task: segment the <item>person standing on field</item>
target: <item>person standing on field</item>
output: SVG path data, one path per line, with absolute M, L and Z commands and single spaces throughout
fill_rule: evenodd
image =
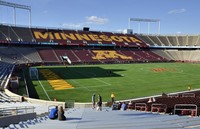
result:
M 97 107 L 97 111 L 102 111 L 102 98 L 100 94 L 98 94 L 98 98 Z
M 191 85 L 188 85 L 188 91 L 192 90 L 191 89 Z
M 93 94 L 92 97 L 92 107 L 94 110 L 95 106 L 95 94 Z
M 111 100 L 112 104 L 113 104 L 115 100 L 115 96 L 113 92 L 111 94 Z

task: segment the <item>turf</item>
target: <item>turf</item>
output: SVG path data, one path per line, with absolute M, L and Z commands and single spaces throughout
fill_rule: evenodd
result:
M 91 102 L 91 97 L 93 93 L 97 94 L 101 94 L 103 101 L 110 101 L 110 94 L 114 91 L 117 100 L 121 100 L 161 94 L 163 92 L 167 93 L 187 90 L 188 85 L 191 85 L 192 89 L 198 89 L 200 86 L 200 64 L 180 63 L 143 63 L 141 64 L 119 64 L 97 65 L 82 65 L 62 67 L 60 66 L 47 66 L 37 67 L 39 71 L 42 69 L 48 69 L 52 71 L 57 75 L 69 83 L 74 87 L 73 89 L 59 90 L 54 90 L 51 85 L 49 85 L 48 81 L 44 78 L 40 72 L 39 78 L 41 85 L 38 80 L 34 80 L 33 83 L 36 89 L 40 99 L 48 99 L 47 94 L 52 101 L 55 98 L 60 101 L 71 100 L 78 102 Z M 42 89 L 41 83 L 44 87 Z

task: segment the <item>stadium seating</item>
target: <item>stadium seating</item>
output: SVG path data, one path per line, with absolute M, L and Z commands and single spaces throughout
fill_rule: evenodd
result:
M 1 31 L 0 35 L 1 41 L 10 41 L 11 40 L 10 35 L 10 28 L 8 26 L 4 26 L 0 25 L 0 33 Z
M 178 38 L 175 36 L 167 36 L 167 38 L 169 42 L 172 46 L 180 46 L 179 41 L 178 43 Z
M 62 40 L 62 37 L 60 41 L 62 42 L 58 44 L 66 45 L 64 44 L 71 45 L 78 45 L 83 44 L 83 41 L 79 40 L 73 40 L 74 38 L 73 34 L 76 34 L 78 32 L 74 30 L 63 30 L 63 34 L 64 33 L 69 35 L 64 37 L 66 37 L 66 39 Z
M 197 45 L 198 41 L 199 37 L 198 39 L 199 36 L 188 36 L 188 45 L 195 46 Z
M 148 36 L 151 41 L 153 41 L 154 45 L 159 46 L 164 46 L 164 45 L 160 39 L 159 40 L 158 36 L 150 36 L 152 35 Z
M 64 51 L 68 53 L 69 57 L 73 63 L 90 62 L 99 63 L 113 62 L 111 63 L 128 62 L 133 62 L 172 61 L 177 61 L 196 62 L 200 60 L 199 56 L 199 50 L 165 49 L 142 49 L 144 48 L 154 46 L 196 46 L 200 45 L 199 40 L 199 36 L 197 35 L 154 35 L 124 34 L 108 32 L 90 31 L 74 30 L 34 28 L 19 27 L 13 26 L 0 25 L 0 44 L 6 44 L 10 43 L 17 44 L 28 44 L 41 45 L 41 48 L 35 47 L 36 48 L 26 47 L 16 47 L 12 46 L 5 50 L 5 46 L 1 47 L 0 56 L 7 62 L 19 64 L 22 63 L 49 62 L 55 62 L 59 63 L 63 61 L 59 57 L 64 55 Z M 116 52 L 123 55 L 128 57 L 132 57 L 132 60 L 128 59 L 113 58 L 101 60 L 95 60 L 91 57 L 95 56 L 91 48 L 87 48 L 87 46 L 92 46 L 96 49 L 105 49 L 109 50 L 108 46 L 126 47 L 122 49 L 115 49 Z M 43 47 L 43 45 L 61 45 L 76 46 L 80 48 L 62 50 L 58 48 L 55 49 L 53 46 Z M 48 57 L 45 53 L 52 55 Z
M 13 30 L 11 27 L 7 26 L 0 25 L 0 29 L 1 33 L 0 34 L 2 36 L 0 36 L 2 39 L 0 40 L 5 41 L 18 41 L 19 37 L 18 36 Z
M 26 58 L 20 53 L 19 52 L 15 47 L 0 47 L 0 55 L 3 61 L 5 62 L 5 61 L 9 63 L 16 64 L 25 63 L 29 60 Z
M 0 39 L 3 43 L 3 41 L 8 41 L 9 39 L 7 35 L 5 34 L 6 30 L 2 27 L 4 26 L 0 26 Z
M 139 37 L 146 43 L 150 46 L 157 46 L 156 42 L 155 44 L 154 41 L 153 41 L 148 37 L 150 36 L 142 35 L 138 35 L 138 37 Z
M 37 48 L 37 50 L 41 58 L 44 62 L 58 62 L 59 60 L 59 59 L 52 48 Z
M 61 46 L 65 45 L 70 46 L 74 46 L 77 48 L 73 49 L 74 48 L 63 50 L 68 52 L 73 63 L 77 62 L 81 64 L 81 61 L 86 62 L 103 63 L 110 62 L 114 63 L 125 62 L 135 62 L 170 61 L 179 61 L 194 62 L 199 61 L 199 50 L 195 49 L 194 50 L 188 49 L 189 50 L 184 50 L 177 48 L 177 47 L 182 46 L 200 46 L 199 35 L 153 35 L 131 34 L 114 33 L 110 32 L 90 31 L 77 30 L 58 29 L 38 28 L 18 27 L 16 26 L 0 25 L 0 44 L 10 44 L 25 45 L 30 44 L 34 45 L 41 46 L 40 48 L 36 47 L 33 48 L 29 47 L 20 47 L 16 48 L 12 46 L 12 48 L 7 49 L 6 54 L 4 48 L 0 48 L 1 49 L 0 56 L 4 58 L 7 62 L 20 64 L 21 63 L 44 62 L 55 62 L 59 63 L 63 60 L 59 57 L 65 54 L 61 52 L 63 48 L 60 51 L 58 47 L 54 52 L 54 46 Z M 125 56 L 132 57 L 132 60 L 127 59 L 113 58 L 102 60 L 94 60 L 95 53 L 92 52 L 92 49 L 102 49 L 109 50 L 111 46 L 116 52 Z M 159 49 L 155 49 L 155 47 L 169 47 L 167 48 Z M 44 53 L 49 53 L 50 55 L 49 57 Z M 170 47 L 176 47 L 175 49 L 170 49 Z M 154 49 L 147 49 L 152 47 L 153 45 Z M 49 47 L 43 47 L 47 45 Z M 93 47 L 91 50 L 91 46 Z
M 148 98 L 144 98 L 136 100 L 132 100 L 131 102 L 132 103 L 128 105 L 128 109 L 133 109 L 142 111 L 160 112 L 164 113 L 173 114 L 175 113 L 175 110 L 177 110 L 177 114 L 182 115 L 190 115 L 194 116 L 199 115 L 199 109 L 195 109 L 197 110 L 197 115 L 195 111 L 193 111 L 195 105 L 197 107 L 199 107 L 200 105 L 200 100 L 199 95 L 200 97 L 200 91 L 198 90 L 194 91 L 189 91 L 184 93 L 174 94 L 170 94 L 166 96 L 157 96 L 154 101 L 149 101 Z M 178 104 L 180 104 L 179 107 L 180 108 L 178 108 L 174 106 Z M 184 112 L 184 110 L 186 110 L 189 112 Z M 194 105 L 194 106 L 190 106 L 191 104 Z M 149 106 L 150 108 L 152 110 L 149 110 Z M 126 101 L 127 103 L 129 102 L 127 101 Z M 179 113 L 178 111 L 179 109 Z
M 173 49 L 171 50 L 153 50 L 151 51 L 163 57 L 164 57 L 169 60 L 179 61 L 190 62 L 196 62 L 200 61 L 200 60 L 199 56 L 200 52 L 199 50 L 181 50 Z
M 78 57 L 81 62 L 99 62 L 97 61 L 92 59 L 93 56 L 91 51 L 89 50 L 81 49 L 83 50 L 73 50 L 74 54 Z
M 57 57 L 61 58 L 61 56 L 68 56 L 72 62 L 79 62 L 82 61 L 78 58 L 80 57 L 78 57 L 74 54 L 73 50 L 69 49 L 54 49 L 54 50 L 57 55 Z
M 138 35 L 138 37 L 139 37 L 148 44 L 152 46 L 198 46 L 200 45 L 199 36 L 200 35 Z
M 27 47 L 16 47 L 15 50 L 17 50 L 20 54 L 21 52 L 21 56 L 22 54 L 24 58 L 25 57 L 28 63 L 42 62 L 42 60 L 40 56 L 36 50 L 35 48 Z
M 25 42 L 27 42 L 28 45 L 29 43 L 34 41 L 34 37 L 33 36 L 30 28 L 22 27 L 16 27 L 12 26 L 11 28 L 15 34 L 17 34 L 18 37 L 18 41 Z
M 81 31 L 77 31 L 77 32 L 79 34 L 80 37 L 79 37 L 79 39 L 83 39 L 79 41 L 82 41 L 82 44 L 86 45 L 87 44 L 87 45 L 92 45 L 92 44 L 94 45 L 94 44 L 96 45 L 96 44 L 99 44 L 99 42 L 98 39 L 95 39 L 96 41 L 94 41 L 90 39 L 90 36 L 89 35 L 91 35 L 92 33 L 89 32 L 89 31 L 82 31 L 82 30 Z M 95 35 L 99 34 L 99 32 L 96 32 Z M 94 34 L 94 33 L 93 34 Z
M 68 56 L 72 63 L 110 63 L 108 62 L 116 63 L 131 62 L 129 61 L 136 62 L 141 62 L 148 61 L 146 62 L 157 61 L 166 61 L 168 60 L 164 58 L 160 56 L 159 56 L 148 50 L 143 51 L 135 49 L 131 50 L 110 50 L 80 49 L 66 49 L 62 48 L 44 47 L 37 47 L 33 48 L 25 47 L 12 47 L 6 50 L 5 47 L 0 47 L 2 55 L 3 60 L 7 60 L 11 63 L 16 63 L 20 64 L 27 63 L 32 63 L 51 62 L 55 62 L 59 63 L 62 62 L 62 56 Z
M 104 37 L 108 36 L 101 32 L 90 31 L 91 34 L 94 34 L 98 36 L 99 37 L 101 36 Z M 108 45 L 112 44 L 112 41 L 107 40 L 109 41 L 99 40 L 98 43 L 101 44 L 108 44 Z

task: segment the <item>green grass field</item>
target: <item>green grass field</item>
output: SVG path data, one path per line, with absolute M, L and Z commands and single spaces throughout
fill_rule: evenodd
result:
M 120 64 L 98 65 L 83 65 L 63 67 L 59 66 L 57 67 L 53 66 L 45 67 L 37 67 L 39 71 L 43 69 L 49 69 L 57 75 L 75 87 L 73 89 L 59 90 L 54 90 L 45 78 L 40 74 L 40 81 L 36 80 L 32 82 L 36 89 L 40 99 L 48 99 L 47 94 L 52 101 L 55 97 L 59 101 L 71 100 L 75 100 L 77 102 L 91 102 L 91 97 L 93 93 L 100 94 L 102 95 L 103 101 L 110 101 L 110 96 L 111 92 L 115 92 L 116 100 L 133 99 L 131 98 L 143 97 L 153 95 L 158 95 L 163 92 L 168 93 L 187 90 L 187 86 L 191 85 L 192 89 L 198 89 L 200 86 L 200 64 L 178 63 L 146 63 L 144 64 Z

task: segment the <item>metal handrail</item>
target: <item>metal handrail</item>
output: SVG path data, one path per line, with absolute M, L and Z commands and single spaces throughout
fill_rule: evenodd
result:
M 177 110 L 186 110 L 190 111 L 194 110 L 195 112 L 195 116 L 197 116 L 197 113 L 198 109 L 197 105 L 193 104 L 176 104 L 174 107 L 174 114 L 175 114 Z
M 151 112 L 153 112 L 153 109 L 156 108 L 156 109 L 160 108 L 164 109 L 165 113 L 167 109 L 167 105 L 166 104 L 162 104 L 154 103 L 156 104 L 152 104 L 151 107 Z
M 0 117 L 6 116 L 17 115 L 22 114 L 33 113 L 35 108 L 34 106 L 23 106 L 19 107 L 10 107 L 0 108 Z
M 146 103 L 135 103 L 135 109 L 136 111 L 138 106 L 140 108 L 143 107 L 145 108 L 145 112 L 147 107 Z

